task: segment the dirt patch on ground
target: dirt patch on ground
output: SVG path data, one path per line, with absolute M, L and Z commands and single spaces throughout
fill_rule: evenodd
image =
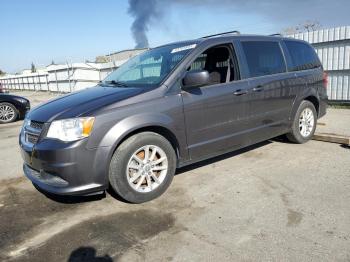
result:
M 7 188 L 5 187 L 17 185 L 28 180 L 27 179 L 24 175 L 22 176 L 17 178 L 13 178 L 5 179 L 1 181 L 1 185 L 4 186 L 0 188 L 0 190 L 3 190 Z
M 47 198 L 38 192 L 25 190 L 20 188 L 12 187 L 8 187 L 7 190 L 2 191 L 0 198 L 0 250 L 4 250 L 5 248 L 9 248 L 16 242 L 23 240 L 23 235 L 37 225 L 42 223 L 45 217 L 51 215 L 71 209 L 76 208 L 72 205 L 55 202 Z M 11 179 L 12 182 L 17 182 L 19 181 L 14 181 Z
M 100 261 L 111 261 L 121 256 L 130 249 L 142 255 L 144 244 L 148 239 L 152 239 L 162 232 L 170 230 L 177 232 L 182 230 L 181 224 L 175 224 L 177 213 L 191 207 L 192 202 L 181 188 L 176 187 L 169 191 L 168 197 L 156 200 L 152 203 L 147 203 L 140 205 L 132 205 L 121 202 L 107 193 L 107 197 L 100 196 L 80 197 L 62 197 L 47 195 L 35 190 L 30 183 L 21 183 L 22 179 L 12 179 L 7 181 L 0 192 L 0 261 L 47 261 L 49 257 L 51 261 L 90 261 L 94 259 L 103 259 Z M 181 200 L 174 198 L 174 194 L 178 196 Z M 192 207 L 195 213 L 196 208 Z
M 121 256 L 129 249 L 132 248 L 138 252 L 143 252 L 143 247 L 142 243 L 164 231 L 166 231 L 173 227 L 175 223 L 175 219 L 171 214 L 145 210 L 136 210 L 123 213 L 118 213 L 93 219 L 79 224 L 55 236 L 43 245 L 36 249 L 30 250 L 23 256 L 15 260 L 18 261 L 47 261 L 47 257 L 52 261 L 90 261 L 95 258 L 98 261 L 112 261 L 112 257 L 117 260 Z

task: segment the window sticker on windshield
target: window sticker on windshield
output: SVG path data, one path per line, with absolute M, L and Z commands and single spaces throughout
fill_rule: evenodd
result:
M 193 45 L 189 45 L 173 49 L 171 52 L 171 53 L 175 53 L 190 49 L 192 49 L 196 47 L 196 44 L 191 44 Z

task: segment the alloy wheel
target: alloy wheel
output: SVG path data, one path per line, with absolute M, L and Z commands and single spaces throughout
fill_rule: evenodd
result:
M 126 171 L 126 175 L 130 186 L 137 192 L 146 193 L 150 192 L 156 189 L 164 180 L 167 174 L 168 170 L 168 160 L 167 156 L 163 150 L 159 147 L 154 145 L 147 145 L 140 148 L 134 152 L 129 160 Z
M 5 122 L 9 122 L 13 120 L 16 114 L 15 113 L 14 109 L 10 106 L 5 104 L 6 105 L 0 105 L 0 120 Z
M 309 137 L 312 132 L 314 127 L 315 121 L 313 111 L 309 108 L 305 108 L 302 112 L 299 118 L 299 128 L 300 134 L 304 137 Z

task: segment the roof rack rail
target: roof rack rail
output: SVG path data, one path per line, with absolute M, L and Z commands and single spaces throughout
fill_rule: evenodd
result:
M 236 31 L 231 31 L 215 34 L 202 37 L 200 38 L 208 38 L 212 37 L 225 35 L 230 34 L 240 34 L 240 31 L 234 30 Z
M 268 35 L 270 36 L 282 36 L 282 34 L 280 33 L 277 33 L 273 34 Z

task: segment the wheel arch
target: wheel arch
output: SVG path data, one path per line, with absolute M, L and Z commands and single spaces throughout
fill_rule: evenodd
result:
M 17 106 L 16 103 L 15 103 L 11 101 L 0 101 L 0 104 L 9 104 L 13 106 L 16 110 L 18 112 L 19 111 Z
M 316 96 L 312 95 L 309 96 L 304 98 L 302 101 L 306 100 L 307 101 L 311 102 L 314 106 L 316 110 L 317 114 L 318 117 L 319 113 L 319 100 Z
M 177 158 L 179 158 L 179 143 L 174 133 L 167 128 L 163 126 L 159 125 L 149 125 L 151 126 L 146 126 L 140 127 L 131 131 L 127 133 L 121 138 L 118 141 L 114 146 L 113 149 L 113 154 L 117 148 L 126 140 L 130 137 L 137 134 L 144 132 L 152 132 L 160 135 L 167 139 L 170 143 L 174 149 L 176 154 Z
M 315 107 L 317 115 L 318 118 L 319 114 L 320 102 L 317 93 L 313 92 L 308 92 L 308 93 L 303 95 L 296 98 L 293 104 L 289 120 L 292 122 L 294 119 L 296 113 L 301 103 L 305 100 L 311 102 Z
M 187 158 L 188 154 L 184 134 L 182 131 L 179 131 L 181 128 L 175 126 L 173 119 L 166 115 L 162 114 L 151 114 L 147 113 L 132 116 L 121 121 L 115 124 L 104 136 L 100 142 L 98 146 L 106 146 L 111 148 L 110 151 L 109 158 L 111 159 L 115 151 L 125 140 L 134 135 L 143 132 L 153 132 L 163 136 L 170 142 L 175 151 L 177 158 L 178 164 L 183 158 Z

